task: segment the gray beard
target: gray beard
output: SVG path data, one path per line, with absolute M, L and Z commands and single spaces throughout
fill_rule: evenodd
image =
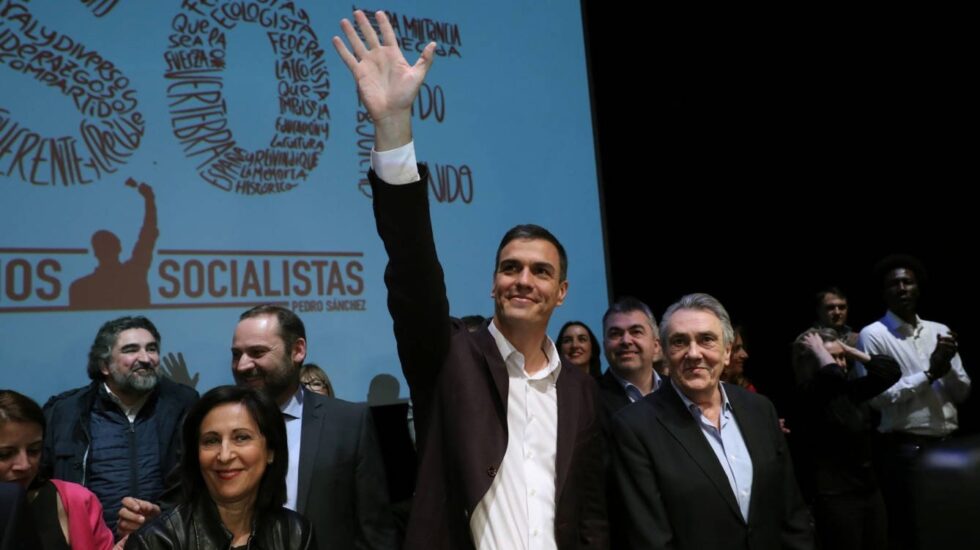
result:
M 111 368 L 109 374 L 112 378 L 116 386 L 125 391 L 137 394 L 144 394 L 149 392 L 154 389 L 158 382 L 159 376 L 157 369 L 141 369 L 135 372 L 130 372 L 128 375 L 120 373 L 116 370 Z

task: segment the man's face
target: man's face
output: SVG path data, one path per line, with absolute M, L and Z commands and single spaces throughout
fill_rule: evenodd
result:
M 504 324 L 513 323 L 530 324 L 536 326 L 546 326 L 555 307 L 561 305 L 567 292 L 568 285 L 567 281 L 560 281 L 560 262 L 558 250 L 551 242 L 541 239 L 513 239 L 501 250 L 494 278 L 491 296 L 495 299 L 495 318 L 501 320 Z
M 888 309 L 901 316 L 915 315 L 919 293 L 918 282 L 914 271 L 904 268 L 898 268 L 891 270 L 884 278 L 884 300 Z
M 654 362 L 662 358 L 661 346 L 658 337 L 651 327 L 649 318 L 642 311 L 631 311 L 624 313 L 614 313 L 609 315 L 604 326 L 604 350 L 607 361 L 617 374 L 623 376 L 629 373 L 651 368 Z
M 668 321 L 666 349 L 670 377 L 682 392 L 694 401 L 696 397 L 702 398 L 710 396 L 718 387 L 720 377 L 730 359 L 731 345 L 723 343 L 723 330 L 721 320 L 710 311 L 687 309 L 675 311 Z
M 274 315 L 270 314 L 248 318 L 240 321 L 235 330 L 232 346 L 232 371 L 237 384 L 261 389 L 282 405 L 298 388 L 300 366 L 306 355 L 306 342 L 301 338 L 294 343 L 292 350 L 288 350 L 280 334 L 278 318 Z
M 158 342 L 148 330 L 140 328 L 122 330 L 117 336 L 108 361 L 103 363 L 101 370 L 110 389 L 117 394 L 144 394 L 156 387 L 159 377 L 159 365 L 160 359 Z
M 818 310 L 818 323 L 822 326 L 839 330 L 847 323 L 848 305 L 846 299 L 832 293 L 826 293 Z

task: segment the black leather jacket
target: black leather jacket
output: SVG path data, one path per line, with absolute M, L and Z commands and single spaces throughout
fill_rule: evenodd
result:
M 232 536 L 222 524 L 216 508 L 210 498 L 204 497 L 194 502 L 179 505 L 131 535 L 125 545 L 125 550 L 225 550 L 231 547 Z M 272 514 L 259 518 L 255 522 L 252 535 L 246 547 L 250 550 L 309 550 L 317 548 L 311 526 L 304 517 L 293 511 L 282 508 Z

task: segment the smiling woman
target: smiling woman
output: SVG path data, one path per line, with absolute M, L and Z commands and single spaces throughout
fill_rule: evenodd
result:
M 597 379 L 601 376 L 601 366 L 599 346 L 595 336 L 589 328 L 581 321 L 569 321 L 562 326 L 557 339 L 558 348 L 562 357 L 571 364 Z
M 183 497 L 181 504 L 130 536 L 125 548 L 155 549 L 211 547 L 222 548 L 245 546 L 281 550 L 307 549 L 315 546 L 309 522 L 297 513 L 282 507 L 286 499 L 285 477 L 288 465 L 288 450 L 285 426 L 280 410 L 273 400 L 260 391 L 246 387 L 220 386 L 206 393 L 189 412 L 183 427 L 183 443 L 185 451 L 180 468 Z

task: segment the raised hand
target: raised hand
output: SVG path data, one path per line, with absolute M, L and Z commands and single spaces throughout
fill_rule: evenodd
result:
M 164 374 L 176 382 L 183 384 L 192 388 L 196 388 L 199 378 L 200 373 L 196 373 L 191 378 L 185 359 L 180 351 L 176 356 L 171 352 L 161 359 L 163 366 L 163 370 Z
M 947 335 L 937 335 L 937 345 L 930 357 L 929 377 L 933 379 L 940 378 L 949 372 L 952 366 L 951 361 L 957 352 L 957 338 L 955 333 L 951 332 Z
M 804 336 L 803 345 L 811 351 L 816 357 L 821 366 L 829 364 L 834 362 L 834 359 L 824 346 L 823 340 L 817 332 L 809 332 Z
M 354 12 L 354 20 L 366 41 L 361 40 L 351 22 L 345 18 L 341 22 L 341 28 L 350 45 L 350 51 L 341 38 L 334 35 L 332 42 L 338 53 L 353 75 L 362 101 L 374 121 L 376 132 L 375 150 L 384 151 L 399 147 L 411 141 L 411 106 L 426 75 L 433 62 L 436 43 L 429 42 L 414 65 L 409 64 L 398 46 L 394 31 L 384 12 L 379 11 L 374 14 L 382 34 L 380 39 L 364 13 L 358 10 Z
M 127 187 L 135 188 L 139 192 L 141 196 L 147 199 L 150 199 L 154 198 L 154 193 L 151 186 L 144 182 L 138 182 L 132 178 L 128 178 L 124 183 Z

